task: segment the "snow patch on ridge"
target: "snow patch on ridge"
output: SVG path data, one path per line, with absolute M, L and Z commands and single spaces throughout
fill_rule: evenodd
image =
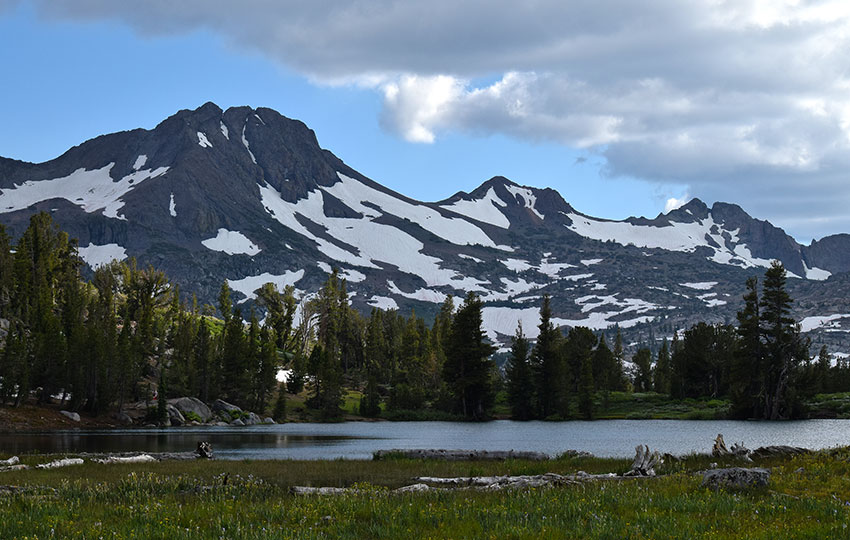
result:
M 117 212 L 125 205 L 121 198 L 143 182 L 150 179 L 159 177 L 167 173 L 169 167 L 160 167 L 154 170 L 146 169 L 136 171 L 127 175 L 118 181 L 113 181 L 110 172 L 116 163 L 112 162 L 103 168 L 90 170 L 79 168 L 68 176 L 52 179 L 26 181 L 19 185 L 4 189 L 0 193 L 0 213 L 11 212 L 27 208 L 39 202 L 58 198 L 67 200 L 89 213 L 101 210 L 104 216 L 117 219 L 126 219 Z
M 198 131 L 197 136 L 199 141 L 199 145 L 204 148 L 212 148 L 213 146 L 209 141 L 206 135 L 202 132 Z
M 810 268 L 804 263 L 805 275 L 806 279 L 821 281 L 828 279 L 832 275 L 831 272 L 816 267 Z
M 544 219 L 544 215 L 537 210 L 535 206 L 536 202 L 536 197 L 530 189 L 512 185 L 506 185 L 505 188 L 516 198 L 522 198 L 526 207 L 535 213 L 541 220 Z
M 137 171 L 143 167 L 146 164 L 147 160 L 147 155 L 139 155 L 134 163 L 133 168 L 133 169 Z
M 451 204 L 442 205 L 443 208 L 479 221 L 497 226 L 506 229 L 510 227 L 510 221 L 497 207 L 505 207 L 506 203 L 496 195 L 495 189 L 491 187 L 487 192 L 483 198 L 468 200 L 461 199 Z
M 239 231 L 230 231 L 224 228 L 219 228 L 215 237 L 201 241 L 201 243 L 210 250 L 222 252 L 226 253 L 230 255 L 243 254 L 254 256 L 262 250 Z
M 173 217 L 177 217 L 176 206 L 173 191 L 170 195 L 169 210 L 169 214 Z
M 395 300 L 389 297 L 383 296 L 373 295 L 367 302 L 367 304 L 373 307 L 387 311 L 388 310 L 398 310 L 398 305 Z
M 253 163 L 257 165 L 257 161 L 254 155 L 250 149 L 249 143 L 246 137 L 245 132 L 247 124 L 243 126 L 241 137 L 242 142 L 248 153 Z
M 232 290 L 242 293 L 246 298 L 239 303 L 256 298 L 255 291 L 267 283 L 273 283 L 279 291 L 283 291 L 286 287 L 290 285 L 294 286 L 304 275 L 304 269 L 295 271 L 287 271 L 281 275 L 274 275 L 269 273 L 265 273 L 254 276 L 248 276 L 244 278 L 236 280 L 232 280 L 228 279 L 228 284 Z
M 718 284 L 718 282 L 712 282 L 698 282 L 680 283 L 681 286 L 697 290 L 709 290 Z
M 222 133 L 227 140 L 229 140 L 229 132 L 227 126 L 222 122 L 224 121 L 220 121 L 220 129 Z
M 823 316 L 812 316 L 804 318 L 800 323 L 801 331 L 804 332 L 809 332 L 818 329 L 839 328 L 841 324 L 836 322 L 841 319 L 850 318 L 850 314 L 833 314 L 835 315 Z
M 90 243 L 88 246 L 78 248 L 78 254 L 93 270 L 114 260 L 121 261 L 127 258 L 126 248 L 114 243 L 102 245 L 97 245 Z

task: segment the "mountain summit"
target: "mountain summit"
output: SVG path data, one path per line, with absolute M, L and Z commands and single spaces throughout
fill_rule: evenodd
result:
M 771 223 L 753 218 L 737 205 L 717 202 L 710 208 L 697 198 L 678 209 L 651 219 L 604 220 L 580 213 L 554 190 L 521 186 L 503 177 L 491 178 L 469 193 L 461 192 L 432 204 L 413 200 L 368 179 L 319 146 L 315 133 L 302 123 L 265 108 L 236 107 L 224 110 L 210 102 L 197 109 L 180 111 L 151 130 L 140 129 L 100 136 L 73 148 L 54 160 L 36 165 L 0 157 L 0 220 L 18 236 L 34 212 L 47 211 L 79 242 L 81 256 L 92 267 L 114 258 L 132 257 L 165 270 L 185 292 L 196 292 L 201 301 L 212 302 L 225 279 L 243 302 L 252 302 L 256 288 L 267 282 L 294 286 L 305 294 L 316 290 L 334 266 L 346 277 L 355 308 L 382 307 L 432 314 L 446 297 L 474 291 L 485 301 L 485 324 L 492 339 L 505 343 L 520 321 L 533 338 L 540 296 L 551 294 L 558 324 L 605 329 L 616 325 L 639 340 L 668 334 L 697 320 L 733 321 L 746 277 L 763 272 L 773 259 L 781 260 L 793 275 L 791 293 L 798 298 L 798 312 L 825 342 L 847 345 L 840 310 L 850 291 L 846 284 L 850 263 L 850 235 L 835 235 L 804 247 Z M 832 333 L 814 323 L 828 319 Z

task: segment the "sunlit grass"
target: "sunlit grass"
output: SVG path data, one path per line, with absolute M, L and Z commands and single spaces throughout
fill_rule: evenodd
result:
M 785 459 L 775 458 L 758 463 L 773 470 L 770 488 L 751 492 L 711 491 L 701 487 L 698 472 L 715 460 L 709 456 L 692 456 L 660 466 L 663 478 L 593 482 L 578 486 L 511 492 L 479 492 L 467 491 L 398 495 L 389 490 L 412 482 L 417 475 L 437 476 L 595 472 L 624 472 L 630 461 L 593 458 L 567 458 L 544 462 L 446 462 L 399 459 L 384 461 L 219 461 L 167 462 L 138 465 L 85 465 L 48 471 L 37 470 L 3 473 L 0 483 L 30 489 L 21 493 L 0 495 L 0 529 L 2 538 L 157 538 L 599 538 L 850 538 L 850 448 Z M 295 497 L 288 493 L 291 485 L 358 487 L 359 493 L 340 496 Z M 56 456 L 23 456 L 26 463 L 45 461 Z

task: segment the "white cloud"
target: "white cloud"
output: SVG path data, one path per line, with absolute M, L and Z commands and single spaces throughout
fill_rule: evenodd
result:
M 671 197 L 665 202 L 664 212 L 667 213 L 679 208 L 688 202 L 690 199 L 688 195 L 686 195 L 680 198 Z

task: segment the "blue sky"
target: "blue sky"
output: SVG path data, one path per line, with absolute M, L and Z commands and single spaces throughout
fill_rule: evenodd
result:
M 381 11 L 370 11 L 371 3 L 341 0 L 313 5 L 249 1 L 235 13 L 226 1 L 115 3 L 106 0 L 80 0 L 76 2 L 0 0 L 0 65 L 3 65 L 0 156 L 38 162 L 50 159 L 92 136 L 136 127 L 150 128 L 179 109 L 200 107 L 206 100 L 225 108 L 236 105 L 269 106 L 315 130 L 321 145 L 370 178 L 419 200 L 440 200 L 459 190 L 469 191 L 493 175 L 505 175 L 520 184 L 555 188 L 579 211 L 616 220 L 630 215 L 654 216 L 676 201 L 694 197 L 738 203 L 756 217 L 769 219 L 803 241 L 850 229 L 848 184 L 850 102 L 836 89 L 845 88 L 845 69 L 821 49 L 799 53 L 802 38 L 821 32 L 833 40 L 838 30 L 848 29 L 844 11 L 808 13 L 764 8 L 765 2 L 743 0 L 752 10 L 742 13 L 706 12 L 715 2 L 694 2 L 692 8 L 661 0 L 645 3 L 646 12 L 637 12 L 628 2 L 539 2 L 535 12 L 502 2 L 434 2 L 423 12 L 414 1 L 381 0 Z M 664 28 L 669 43 L 643 29 L 645 15 Z M 769 69 L 771 58 L 792 47 L 799 59 L 792 56 L 774 60 L 785 72 Z M 741 52 L 739 66 L 718 60 L 731 50 Z M 816 57 L 825 64 L 810 72 L 805 67 Z M 749 27 L 725 21 L 750 17 Z M 704 24 L 707 15 L 717 16 L 714 26 Z

